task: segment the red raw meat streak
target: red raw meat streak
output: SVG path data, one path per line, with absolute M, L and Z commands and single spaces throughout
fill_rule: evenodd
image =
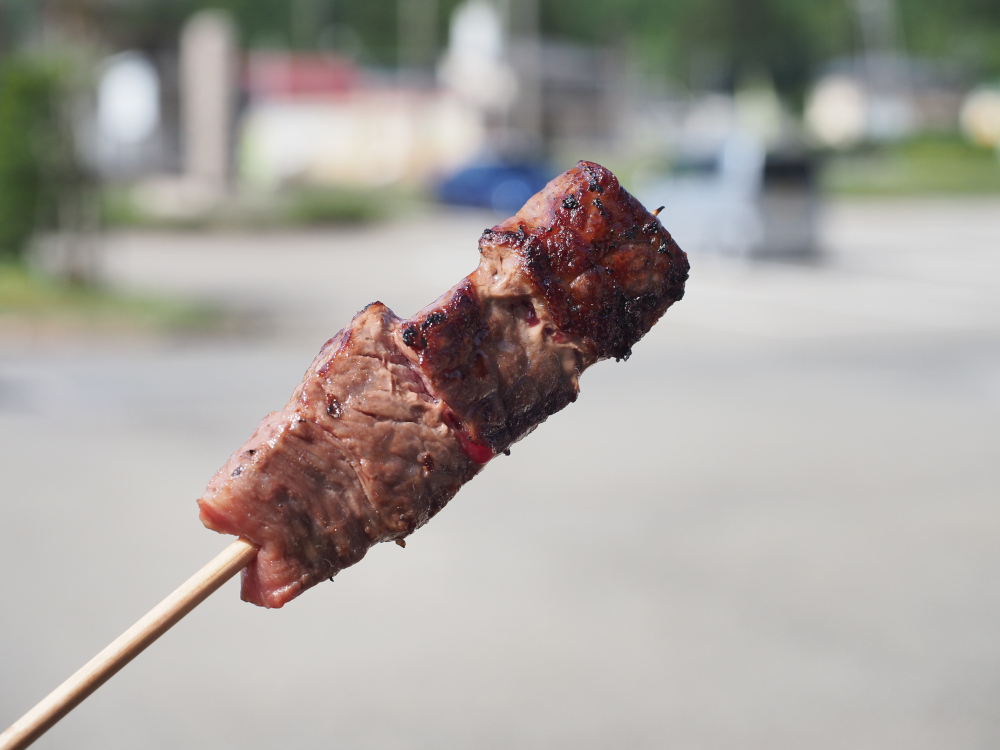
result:
M 463 429 L 453 417 L 447 422 L 454 422 L 454 427 L 456 435 L 463 451 L 469 459 L 478 464 L 486 464 L 496 455 L 489 446 L 475 442 L 466 436 Z

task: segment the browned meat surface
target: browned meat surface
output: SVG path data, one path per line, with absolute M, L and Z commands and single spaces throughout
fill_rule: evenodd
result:
M 435 391 L 458 416 L 468 436 L 498 453 L 577 397 L 579 373 L 595 362 L 607 358 L 626 359 L 637 341 L 682 294 L 688 270 L 687 258 L 658 221 L 621 187 L 612 173 L 597 164 L 583 162 L 551 182 L 513 217 L 484 233 L 480 240 L 481 263 L 475 272 L 400 328 L 400 343 L 420 365 Z
M 382 303 L 374 303 L 357 315 L 352 323 L 324 346 L 283 411 L 268 415 L 245 446 L 215 475 L 200 503 L 202 521 L 213 530 L 242 536 L 262 546 L 257 560 L 244 571 L 242 598 L 262 606 L 279 607 L 302 591 L 358 561 L 374 543 L 402 538 L 432 517 L 480 467 L 465 454 L 453 430 L 444 422 L 445 406 L 427 393 L 417 372 L 395 346 L 392 334 L 400 322 Z
M 323 348 L 283 411 L 272 413 L 212 480 L 199 503 L 204 524 L 218 531 L 242 536 L 262 547 L 256 559 L 244 572 L 242 597 L 261 606 L 279 607 L 309 587 L 357 562 L 378 541 L 400 540 L 431 518 L 485 463 L 577 397 L 579 376 L 589 365 L 606 358 L 626 359 L 635 343 L 683 293 L 688 260 L 660 224 L 601 166 L 584 161 L 549 184 L 513 217 L 482 234 L 480 266 L 439 300 L 404 322 L 379 302 L 369 306 Z

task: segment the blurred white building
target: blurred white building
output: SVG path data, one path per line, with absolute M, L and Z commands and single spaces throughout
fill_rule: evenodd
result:
M 248 55 L 244 85 L 250 99 L 241 127 L 240 173 L 250 184 L 271 187 L 286 183 L 377 185 L 400 181 L 418 182 L 454 168 L 470 159 L 482 147 L 483 125 L 479 110 L 450 91 L 399 88 L 371 77 L 348 60 L 332 56 L 253 51 Z
M 505 23 L 498 7 L 488 0 L 468 0 L 455 10 L 451 20 L 448 46 L 438 67 L 438 78 L 442 86 L 454 92 L 483 111 L 498 114 L 504 114 L 518 95 L 517 75 L 509 62 L 509 46 Z
M 101 174 L 110 177 L 131 176 L 141 173 L 160 158 L 163 147 L 162 136 L 161 89 L 159 73 L 148 56 L 138 51 L 132 50 L 113 55 L 100 62 L 96 71 L 97 87 L 93 102 L 84 100 L 88 106 L 81 109 L 75 122 L 79 149 L 86 162 Z

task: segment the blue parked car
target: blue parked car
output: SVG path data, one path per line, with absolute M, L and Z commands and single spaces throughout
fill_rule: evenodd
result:
M 500 214 L 509 215 L 519 210 L 526 201 L 545 186 L 556 174 L 544 165 L 528 163 L 490 163 L 468 166 L 444 180 L 438 187 L 439 201 L 449 204 L 490 208 Z

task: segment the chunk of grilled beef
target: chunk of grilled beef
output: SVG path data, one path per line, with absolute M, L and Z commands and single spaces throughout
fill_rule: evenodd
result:
M 590 365 L 605 358 L 628 359 L 633 346 L 683 293 L 688 271 L 688 260 L 659 221 L 622 187 L 611 172 L 592 162 L 581 162 L 528 201 L 516 215 L 484 233 L 479 242 L 481 261 L 475 272 L 400 328 L 400 345 L 418 363 L 436 393 L 455 412 L 468 436 L 499 453 L 577 397 L 579 374 Z
M 583 162 L 554 180 L 513 217 L 482 234 L 479 267 L 437 301 L 404 322 L 379 302 L 369 306 L 322 349 L 284 410 L 267 416 L 247 443 L 218 473 L 199 502 L 203 523 L 217 531 L 243 536 L 262 548 L 244 572 L 242 598 L 262 606 L 279 607 L 305 589 L 358 561 L 376 542 L 402 539 L 432 517 L 485 463 L 577 397 L 579 375 L 591 364 L 606 358 L 626 359 L 635 343 L 683 293 L 688 261 L 658 220 L 625 191 L 611 173 L 595 163 Z
M 446 406 L 428 393 L 419 374 L 397 348 L 392 334 L 401 321 L 379 302 L 358 313 L 352 323 L 324 346 L 284 409 L 266 416 L 250 439 L 213 478 L 199 503 L 203 524 L 217 531 L 242 536 L 262 546 L 256 560 L 243 571 L 242 596 L 246 600 L 265 607 L 279 607 L 301 592 L 358 561 L 377 542 L 401 539 L 431 518 L 482 465 L 468 458 L 454 430 L 445 423 Z

